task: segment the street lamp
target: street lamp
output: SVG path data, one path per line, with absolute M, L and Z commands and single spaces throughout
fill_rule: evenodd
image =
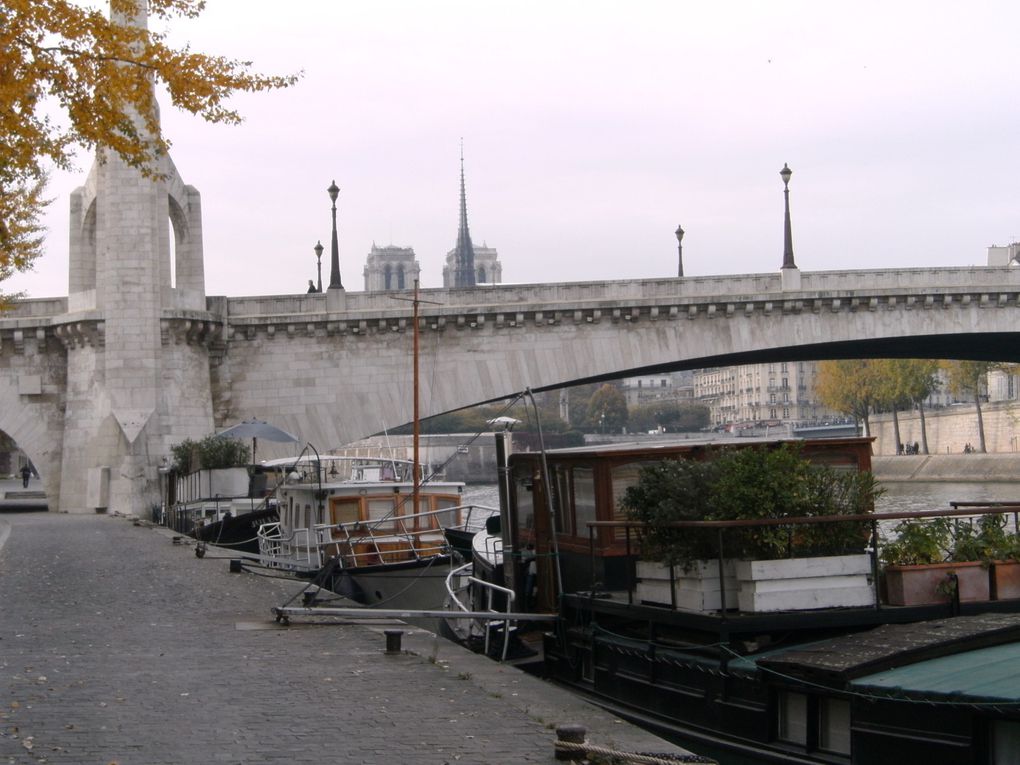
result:
M 793 252 L 792 241 L 792 232 L 789 201 L 789 190 L 788 186 L 792 173 L 787 164 L 784 162 L 784 167 L 780 172 L 784 185 L 785 211 L 784 234 L 784 252 L 782 269 L 796 268 Z
M 685 232 L 679 224 L 675 233 L 678 243 L 678 277 L 684 277 L 682 254 L 682 240 Z
M 336 202 L 340 188 L 336 186 L 335 179 L 327 190 L 332 203 L 332 230 L 331 253 L 331 271 L 329 289 L 342 289 L 343 287 L 341 280 L 339 258 L 339 253 L 336 216 Z
M 316 255 L 317 261 L 317 291 L 321 293 L 322 291 L 321 268 L 321 257 L 324 249 L 319 240 L 313 249 Z

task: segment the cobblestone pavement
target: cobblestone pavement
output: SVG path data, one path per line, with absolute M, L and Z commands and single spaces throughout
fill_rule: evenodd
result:
M 270 612 L 302 588 L 297 582 L 229 572 L 227 559 L 195 557 L 193 547 L 172 544 L 170 533 L 116 517 L 14 512 L 0 516 L 0 764 L 149 765 L 200 763 L 319 765 L 323 763 L 551 763 L 556 724 L 585 724 L 592 743 L 635 751 L 678 751 L 667 743 L 597 710 L 568 693 L 420 630 L 407 633 L 401 655 L 385 655 L 384 625 L 293 623 L 288 629 L 274 623 Z

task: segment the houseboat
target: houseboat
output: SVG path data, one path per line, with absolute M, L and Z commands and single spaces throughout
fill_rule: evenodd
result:
M 456 527 L 462 524 L 461 496 L 465 485 L 459 482 L 424 481 L 420 471 L 416 481 L 412 461 L 323 455 L 276 461 L 285 468 L 285 478 L 277 490 L 279 521 L 263 525 L 258 532 L 261 556 L 269 565 L 307 578 L 326 589 L 369 606 L 422 609 L 441 608 L 446 595 L 445 580 L 455 559 L 443 531 L 445 526 Z
M 641 560 L 648 527 L 630 519 L 623 498 L 638 483 L 644 467 L 673 460 L 709 460 L 724 450 L 788 448 L 833 471 L 870 472 L 871 444 L 868 438 L 614 445 L 514 454 L 509 459 L 500 524 L 479 534 L 474 575 L 513 591 L 514 611 L 558 616 L 554 629 L 543 629 L 544 675 L 683 745 L 727 763 L 828 763 L 880 765 L 913 762 L 995 765 L 1020 762 L 1020 589 L 987 584 L 1000 564 L 975 565 L 985 589 L 964 586 L 964 564 L 949 564 L 919 604 L 903 602 L 891 590 L 892 567 L 882 566 L 882 542 L 898 521 L 973 524 L 975 518 L 1007 516 L 1014 534 L 1018 506 L 948 508 L 929 513 L 857 514 L 742 521 L 690 521 L 673 524 L 680 533 L 697 530 L 714 542 L 716 554 L 695 565 L 657 565 Z M 787 533 L 792 549 L 810 526 L 854 523 L 860 546 L 854 554 L 775 561 L 734 561 L 727 557 L 738 529 L 769 526 Z
M 166 484 L 166 502 L 163 517 L 154 519 L 179 532 L 193 537 L 203 544 L 195 549 L 201 554 L 204 550 L 204 544 L 212 544 L 245 553 L 258 553 L 258 529 L 264 524 L 277 521 L 277 505 L 273 490 L 278 479 L 278 472 L 259 466 L 197 470 L 183 475 L 168 473 Z

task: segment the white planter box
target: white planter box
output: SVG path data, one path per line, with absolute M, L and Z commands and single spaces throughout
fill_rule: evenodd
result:
M 675 597 L 677 609 L 700 611 L 717 611 L 721 609 L 721 593 L 717 561 L 696 561 L 686 572 L 682 566 L 675 566 L 671 592 L 670 572 L 668 565 L 655 562 L 637 561 L 637 583 L 635 599 L 640 602 L 671 607 Z M 724 566 L 727 608 L 736 608 L 738 582 L 734 572 L 734 561 L 726 560 Z
M 739 582 L 739 607 L 742 612 L 801 610 L 841 607 L 857 607 L 873 605 L 876 600 L 871 580 L 871 560 L 868 554 L 761 561 L 737 561 L 736 576 Z
M 243 467 L 195 471 L 178 479 L 177 492 L 177 498 L 179 502 L 190 502 L 206 499 L 240 497 L 247 497 L 249 482 L 247 469 Z

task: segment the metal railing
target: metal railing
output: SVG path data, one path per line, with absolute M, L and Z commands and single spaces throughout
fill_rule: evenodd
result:
M 796 527 L 826 524 L 865 523 L 869 528 L 868 541 L 861 549 L 871 557 L 871 570 L 875 610 L 882 607 L 879 586 L 880 561 L 883 537 L 879 530 L 884 526 L 889 530 L 891 521 L 921 521 L 942 518 L 956 518 L 963 522 L 972 522 L 983 516 L 1012 514 L 1014 533 L 1020 533 L 1020 502 L 979 503 L 953 502 L 949 510 L 909 511 L 847 515 L 729 520 L 679 521 L 667 523 L 653 524 L 637 521 L 591 521 L 587 523 L 589 531 L 589 551 L 593 592 L 597 587 L 597 551 L 596 536 L 599 529 L 616 530 L 622 528 L 625 533 L 625 554 L 629 560 L 636 560 L 638 556 L 632 544 L 632 532 L 654 527 L 658 529 L 702 529 L 716 531 L 716 559 L 719 565 L 720 615 L 725 620 L 727 609 L 733 606 L 728 603 L 724 569 L 726 554 L 725 533 L 741 529 L 775 527 L 788 528 L 790 541 L 789 557 L 795 557 L 794 531 Z M 636 579 L 635 569 L 631 567 L 628 573 L 628 603 L 633 604 Z M 676 607 L 675 594 L 674 566 L 670 566 L 670 590 L 674 600 L 671 606 Z
M 478 578 L 472 575 L 464 575 L 473 568 L 473 564 L 468 563 L 451 571 L 446 580 L 446 587 L 450 602 L 454 605 L 477 625 L 484 635 L 484 646 L 485 656 L 489 655 L 491 627 L 496 624 L 503 624 L 503 643 L 500 661 L 505 661 L 508 652 L 511 626 L 511 622 L 516 620 L 512 608 L 516 595 L 513 590 Z M 475 594 L 473 588 L 479 588 L 483 595 L 483 604 L 473 612 L 463 601 L 461 597 L 463 593 Z M 506 599 L 505 611 L 501 612 L 492 607 L 494 595 L 503 595 Z M 477 611 L 487 612 L 493 617 L 477 618 Z M 463 580 L 460 584 L 454 585 L 454 580 Z M 450 620 L 456 619 L 456 615 L 450 615 Z

